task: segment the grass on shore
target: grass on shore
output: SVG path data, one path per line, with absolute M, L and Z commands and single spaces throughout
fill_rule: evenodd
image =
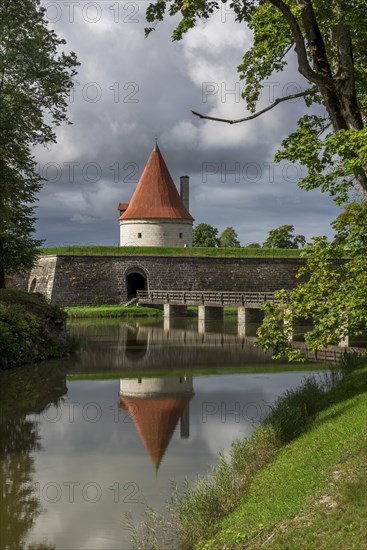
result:
M 316 548 L 326 550 L 333 547 L 344 550 L 363 548 L 366 539 L 365 512 L 367 488 L 367 478 L 362 466 L 365 461 L 366 442 L 365 435 L 367 361 L 365 357 L 362 366 L 341 370 L 342 379 L 338 381 L 334 370 L 322 382 L 311 376 L 300 388 L 286 392 L 277 402 L 266 421 L 256 429 L 251 438 L 233 443 L 229 460 L 221 454 L 218 464 L 207 478 L 198 478 L 195 484 L 187 482 L 183 492 L 175 489 L 169 507 L 169 518 L 164 519 L 152 510 L 147 512 L 146 529 L 144 537 L 136 535 L 134 542 L 138 548 L 166 548 L 173 534 L 176 538 L 178 547 L 185 549 L 194 548 L 201 550 L 237 550 L 245 548 L 256 550 L 264 547 L 279 550 L 283 549 Z
M 251 257 L 256 258 L 260 257 L 279 258 L 296 258 L 300 257 L 301 249 L 287 249 L 245 248 L 226 248 L 204 247 L 148 247 L 132 246 L 128 247 L 110 246 L 59 246 L 55 247 L 41 248 L 41 255 L 79 255 L 102 256 L 177 256 L 190 257 L 194 256 L 215 257 Z
M 130 318 L 142 317 L 155 318 L 160 317 L 164 314 L 162 309 L 138 306 L 132 306 L 126 307 L 122 305 L 106 305 L 104 306 L 72 306 L 64 308 L 70 319 L 79 318 Z
M 196 377 L 211 375 L 223 375 L 244 373 L 249 374 L 264 374 L 275 373 L 294 372 L 294 364 L 290 363 L 285 365 L 280 363 L 271 364 L 267 363 L 263 364 L 259 363 L 254 363 L 246 365 L 241 363 L 232 365 L 198 366 L 186 368 L 167 368 L 155 369 L 151 368 L 139 369 L 141 376 L 145 378 L 153 378 L 170 376 L 171 377 L 179 377 L 183 375 Z M 119 380 L 122 378 L 129 378 L 136 379 L 137 373 L 133 368 L 127 369 L 120 370 L 103 372 L 104 371 L 97 371 L 89 373 L 79 372 L 68 373 L 67 378 L 70 380 L 91 380 L 95 381 L 110 380 Z M 325 364 L 315 363 L 309 363 L 306 370 L 313 371 L 319 371 L 325 369 Z
M 100 306 L 70 306 L 64 308 L 70 319 L 87 318 L 130 318 L 135 317 L 158 318 L 163 317 L 163 309 L 140 306 L 132 306 L 126 307 L 122 305 L 104 305 Z M 224 307 L 224 317 L 237 317 L 237 308 L 233 307 Z M 197 316 L 197 306 L 188 306 L 188 316 Z
M 345 549 L 362 548 L 367 535 L 366 526 L 364 522 L 367 490 L 367 479 L 364 470 L 366 453 L 365 424 L 367 367 L 354 372 L 324 398 L 325 408 L 317 413 L 308 429 L 291 443 L 282 448 L 273 461 L 257 473 L 238 507 L 224 519 L 214 537 L 208 541 L 196 544 L 198 549 L 243 548 L 244 543 L 255 550 L 262 547 L 282 549 L 315 548 L 327 550 L 331 548 Z

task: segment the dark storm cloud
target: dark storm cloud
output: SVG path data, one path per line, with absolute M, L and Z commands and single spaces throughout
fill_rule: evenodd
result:
M 73 126 L 64 126 L 58 130 L 58 143 L 48 150 L 36 149 L 41 172 L 48 180 L 40 194 L 37 229 L 37 235 L 48 243 L 85 243 L 118 244 L 117 203 L 130 199 L 157 136 L 162 153 L 177 185 L 180 175 L 187 174 L 191 176 L 191 209 L 197 223 L 204 221 L 223 229 L 230 224 L 238 231 L 242 243 L 264 240 L 268 230 L 284 223 L 294 223 L 297 232 L 309 237 L 315 234 L 330 234 L 329 222 L 338 212 L 329 197 L 299 190 L 296 185 L 297 169 L 285 171 L 273 163 L 273 156 L 281 141 L 295 126 L 304 106 L 302 100 L 281 105 L 254 121 L 233 126 L 198 119 L 191 114 L 190 109 L 227 118 L 239 118 L 247 113 L 240 96 L 242 85 L 235 70 L 251 38 L 243 26 L 234 23 L 232 15 L 225 12 L 190 32 L 180 43 L 172 43 L 170 37 L 175 20 L 166 20 L 148 39 L 144 39 L 145 13 L 147 2 L 104 2 L 44 2 L 49 19 L 58 34 L 67 40 L 67 48 L 76 51 L 81 65 L 68 107 Z M 305 87 L 290 55 L 290 66 L 287 72 L 270 79 L 262 95 L 259 108 L 265 107 L 277 97 L 299 91 Z

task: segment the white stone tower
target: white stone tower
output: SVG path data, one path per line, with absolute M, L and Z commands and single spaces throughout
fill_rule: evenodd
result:
M 181 198 L 178 192 L 159 149 L 157 143 L 150 156 L 129 204 L 125 203 L 119 203 L 120 215 L 119 219 L 120 225 L 120 246 L 192 246 L 192 231 L 193 219 L 188 210 L 189 206 L 189 180 L 188 176 L 181 177 Z

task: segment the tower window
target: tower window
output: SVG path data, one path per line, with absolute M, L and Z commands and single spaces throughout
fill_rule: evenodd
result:
M 179 238 L 182 239 L 183 237 L 183 233 L 179 233 Z
M 138 238 L 142 238 L 142 233 L 138 233 Z

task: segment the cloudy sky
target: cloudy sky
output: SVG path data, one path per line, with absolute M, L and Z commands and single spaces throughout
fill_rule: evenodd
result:
M 85 1 L 45 1 L 49 23 L 66 42 L 65 51 L 75 50 L 81 63 L 73 92 L 69 99 L 69 114 L 73 125 L 58 128 L 58 143 L 48 149 L 37 148 L 35 152 L 42 175 L 48 179 L 40 195 L 37 212 L 37 237 L 44 239 L 46 245 L 89 244 L 117 245 L 119 236 L 117 205 L 119 201 L 129 201 L 157 136 L 160 148 L 176 185 L 180 175 L 190 175 L 190 209 L 196 223 L 207 222 L 222 230 L 229 226 L 235 228 L 243 245 L 256 241 L 263 242 L 269 230 L 285 223 L 294 224 L 296 233 L 304 234 L 308 240 L 314 234 L 331 235 L 330 223 L 340 211 L 326 194 L 298 190 L 296 183 L 302 172 L 298 166 L 274 164 L 273 157 L 282 139 L 293 129 L 304 108 L 304 101 L 286 102 L 253 121 L 232 126 L 198 119 L 191 114 L 191 109 L 207 114 L 231 118 L 245 116 L 247 111 L 240 97 L 241 87 L 236 69 L 251 41 L 251 34 L 245 26 L 236 22 L 226 6 L 208 21 L 201 23 L 179 42 L 172 43 L 171 34 L 177 19 L 169 18 L 146 40 L 144 34 L 146 1 Z M 259 108 L 269 105 L 275 98 L 302 90 L 307 85 L 297 71 L 293 52 L 290 52 L 288 70 L 271 78 L 263 92 Z

